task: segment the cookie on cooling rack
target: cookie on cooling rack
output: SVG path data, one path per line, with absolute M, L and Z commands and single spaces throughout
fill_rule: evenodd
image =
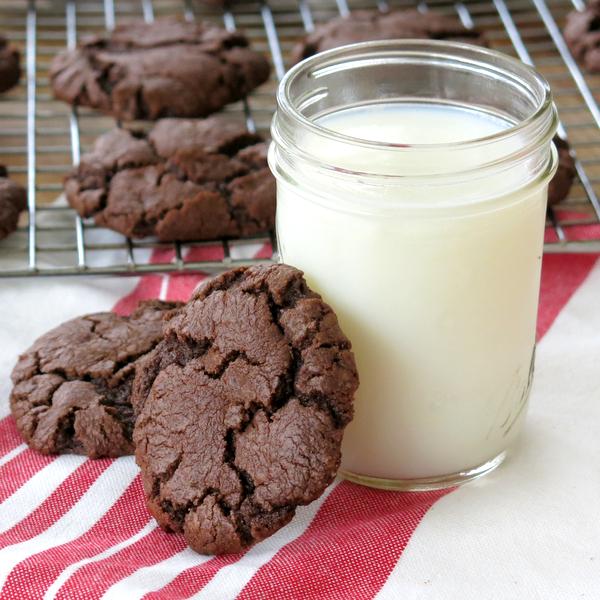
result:
M 164 119 L 158 121 L 148 134 L 134 133 L 124 129 L 112 130 L 98 139 L 92 152 L 83 156 L 79 165 L 64 181 L 67 200 L 83 217 L 93 217 L 97 225 L 108 227 L 131 237 L 157 236 L 162 241 L 231 238 L 267 232 L 275 227 L 275 180 L 267 166 L 266 145 L 258 135 L 249 133 L 243 125 L 223 116 L 215 116 L 200 120 Z
M 149 510 L 165 530 L 183 532 L 190 547 L 203 554 L 236 553 L 272 534 L 291 520 L 297 506 L 310 503 L 322 493 L 338 471 L 343 430 L 352 417 L 352 406 L 358 378 L 350 343 L 341 331 L 333 310 L 308 288 L 300 271 L 283 264 L 231 270 L 206 283 L 165 327 L 165 340 L 139 364 L 131 400 L 140 410 L 133 435 Z
M 6 238 L 9 234 L 16 230 L 20 213 L 27 208 L 27 199 L 25 189 L 20 185 L 9 179 L 7 171 L 5 167 L 0 164 L 0 239 Z
M 130 393 L 137 361 L 153 349 L 162 338 L 163 317 L 178 307 L 177 303 L 154 301 L 142 302 L 130 317 L 123 317 L 109 312 L 92 314 L 70 320 L 40 337 L 19 359 L 12 373 L 13 388 L 10 398 L 11 410 L 22 436 L 31 447 L 45 454 L 72 453 L 84 454 L 94 458 L 127 455 L 133 452 L 132 437 L 134 414 L 130 401 Z
M 576 175 L 575 161 L 571 154 L 569 143 L 556 135 L 553 140 L 558 152 L 558 167 L 556 172 L 549 184 L 548 193 L 548 208 L 561 202 L 567 197 L 569 193 Z
M 19 50 L 9 44 L 4 36 L 0 34 L 0 92 L 4 92 L 12 88 L 19 82 L 20 76 L 20 55 Z
M 574 10 L 568 14 L 563 33 L 566 42 L 574 56 L 577 60 L 582 62 L 586 69 L 591 72 L 600 72 L 600 0 L 591 0 L 582 11 Z
M 197 0 L 198 5 L 204 5 L 210 7 L 216 7 L 221 8 L 226 7 L 231 4 L 236 0 Z
M 219 110 L 226 104 L 239 100 L 268 79 L 270 68 L 265 57 L 249 48 L 247 38 L 241 33 L 227 31 L 209 23 L 199 22 L 182 22 L 172 19 L 160 19 L 152 23 L 136 22 L 120 25 L 107 35 L 89 37 L 76 49 L 62 52 L 53 59 L 50 71 L 50 80 L 55 97 L 74 105 L 89 106 L 124 120 L 141 119 L 157 119 L 163 117 L 202 117 Z
M 367 10 L 356 10 L 346 17 L 336 17 L 318 26 L 295 47 L 292 53 L 293 62 L 297 62 L 320 52 L 348 44 L 377 40 L 418 38 L 457 41 L 480 45 L 487 45 L 483 36 L 478 30 L 465 28 L 458 19 L 431 12 L 423 13 L 416 10 L 393 11 L 384 13 Z

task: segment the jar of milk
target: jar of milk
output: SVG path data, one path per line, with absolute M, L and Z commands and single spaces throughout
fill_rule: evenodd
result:
M 277 231 L 281 260 L 305 271 L 307 281 L 335 308 L 344 332 L 352 341 L 361 380 L 353 421 L 348 427 L 343 444 L 342 475 L 355 482 L 391 489 L 421 489 L 454 485 L 490 471 L 500 463 L 522 427 L 532 380 L 535 349 L 535 331 L 548 183 L 556 168 L 556 152 L 551 142 L 558 121 L 548 84 L 536 71 L 509 56 L 466 44 L 410 40 L 361 43 L 318 54 L 291 69 L 280 84 L 269 162 L 277 178 Z

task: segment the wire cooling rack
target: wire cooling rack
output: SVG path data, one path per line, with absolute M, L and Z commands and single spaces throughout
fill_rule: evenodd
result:
M 29 208 L 18 231 L 0 243 L 0 276 L 130 273 L 203 270 L 213 272 L 239 264 L 250 264 L 275 259 L 276 248 L 273 236 L 231 241 L 196 243 L 162 243 L 152 239 L 132 240 L 83 220 L 61 198 L 63 177 L 91 145 L 96 136 L 114 126 L 113 120 L 88 109 L 71 110 L 66 104 L 53 100 L 48 80 L 48 69 L 53 56 L 65 46 L 74 47 L 82 35 L 113 28 L 120 21 L 138 16 L 149 21 L 162 16 L 173 15 L 190 20 L 207 18 L 230 29 L 243 28 L 256 49 L 269 55 L 274 70 L 271 79 L 244 101 L 225 108 L 245 119 L 249 129 L 267 135 L 275 104 L 275 89 L 289 64 L 291 48 L 303 34 L 329 18 L 361 8 L 416 8 L 458 15 L 465 26 L 484 30 L 492 48 L 517 56 L 539 69 L 550 82 L 561 117 L 561 132 L 569 141 L 576 154 L 578 178 L 567 200 L 553 210 L 546 225 L 546 252 L 600 252 L 600 76 L 587 74 L 575 63 L 560 33 L 568 11 L 585 7 L 581 0 L 495 0 L 452 2 L 436 0 L 425 2 L 370 0 L 279 0 L 234 2 L 230 10 L 209 9 L 199 0 L 70 0 L 2 0 L 0 7 L 0 29 L 22 50 L 24 73 L 20 86 L 0 97 L 0 162 L 7 165 L 12 176 L 28 188 Z

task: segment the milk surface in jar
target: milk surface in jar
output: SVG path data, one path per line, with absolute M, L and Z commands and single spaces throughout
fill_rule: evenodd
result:
M 306 161 L 299 160 L 288 180 L 278 167 L 275 147 L 269 159 L 278 177 L 277 228 L 281 260 L 303 270 L 309 283 L 334 307 L 343 330 L 352 342 L 360 378 L 354 418 L 346 430 L 342 451 L 342 475 L 368 485 L 405 489 L 442 485 L 482 473 L 499 463 L 519 431 L 524 417 L 531 383 L 548 180 L 555 167 L 548 136 L 543 158 L 526 153 L 498 169 L 504 156 L 518 156 L 524 144 L 522 136 L 501 135 L 515 129 L 515 122 L 500 113 L 446 100 L 364 102 L 316 115 L 312 123 L 341 137 L 307 134 L 296 139 Z M 503 137 L 500 144 L 467 145 L 470 140 L 483 140 Z M 327 172 L 315 166 L 319 161 L 336 166 Z M 481 162 L 488 165 L 479 172 L 473 167 Z M 385 173 L 373 182 L 372 173 Z

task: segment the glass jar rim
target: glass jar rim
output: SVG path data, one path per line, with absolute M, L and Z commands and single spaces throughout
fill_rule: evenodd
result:
M 279 85 L 277 93 L 277 110 L 297 124 L 306 128 L 314 134 L 335 141 L 371 149 L 402 152 L 453 150 L 468 150 L 511 138 L 547 119 L 549 111 L 554 113 L 551 89 L 545 78 L 530 66 L 513 57 L 491 49 L 466 43 L 435 40 L 407 40 L 403 39 L 361 42 L 327 50 L 306 59 L 291 68 L 284 76 Z M 355 62 L 360 59 L 361 50 L 365 52 L 365 59 L 374 60 L 378 54 L 381 60 L 386 55 L 402 55 L 441 60 L 450 60 L 479 66 L 528 81 L 531 86 L 536 86 L 539 99 L 533 111 L 524 119 L 490 135 L 460 141 L 429 144 L 400 144 L 366 139 L 340 133 L 323 126 L 304 115 L 299 108 L 292 103 L 290 89 L 301 77 L 315 77 L 315 73 L 324 72 L 342 63 L 345 58 L 352 57 Z M 551 122 L 547 127 L 549 139 L 553 136 L 557 118 L 553 113 Z M 279 137 L 276 133 L 276 120 L 273 124 L 274 138 Z M 497 67 L 492 61 L 500 63 Z

